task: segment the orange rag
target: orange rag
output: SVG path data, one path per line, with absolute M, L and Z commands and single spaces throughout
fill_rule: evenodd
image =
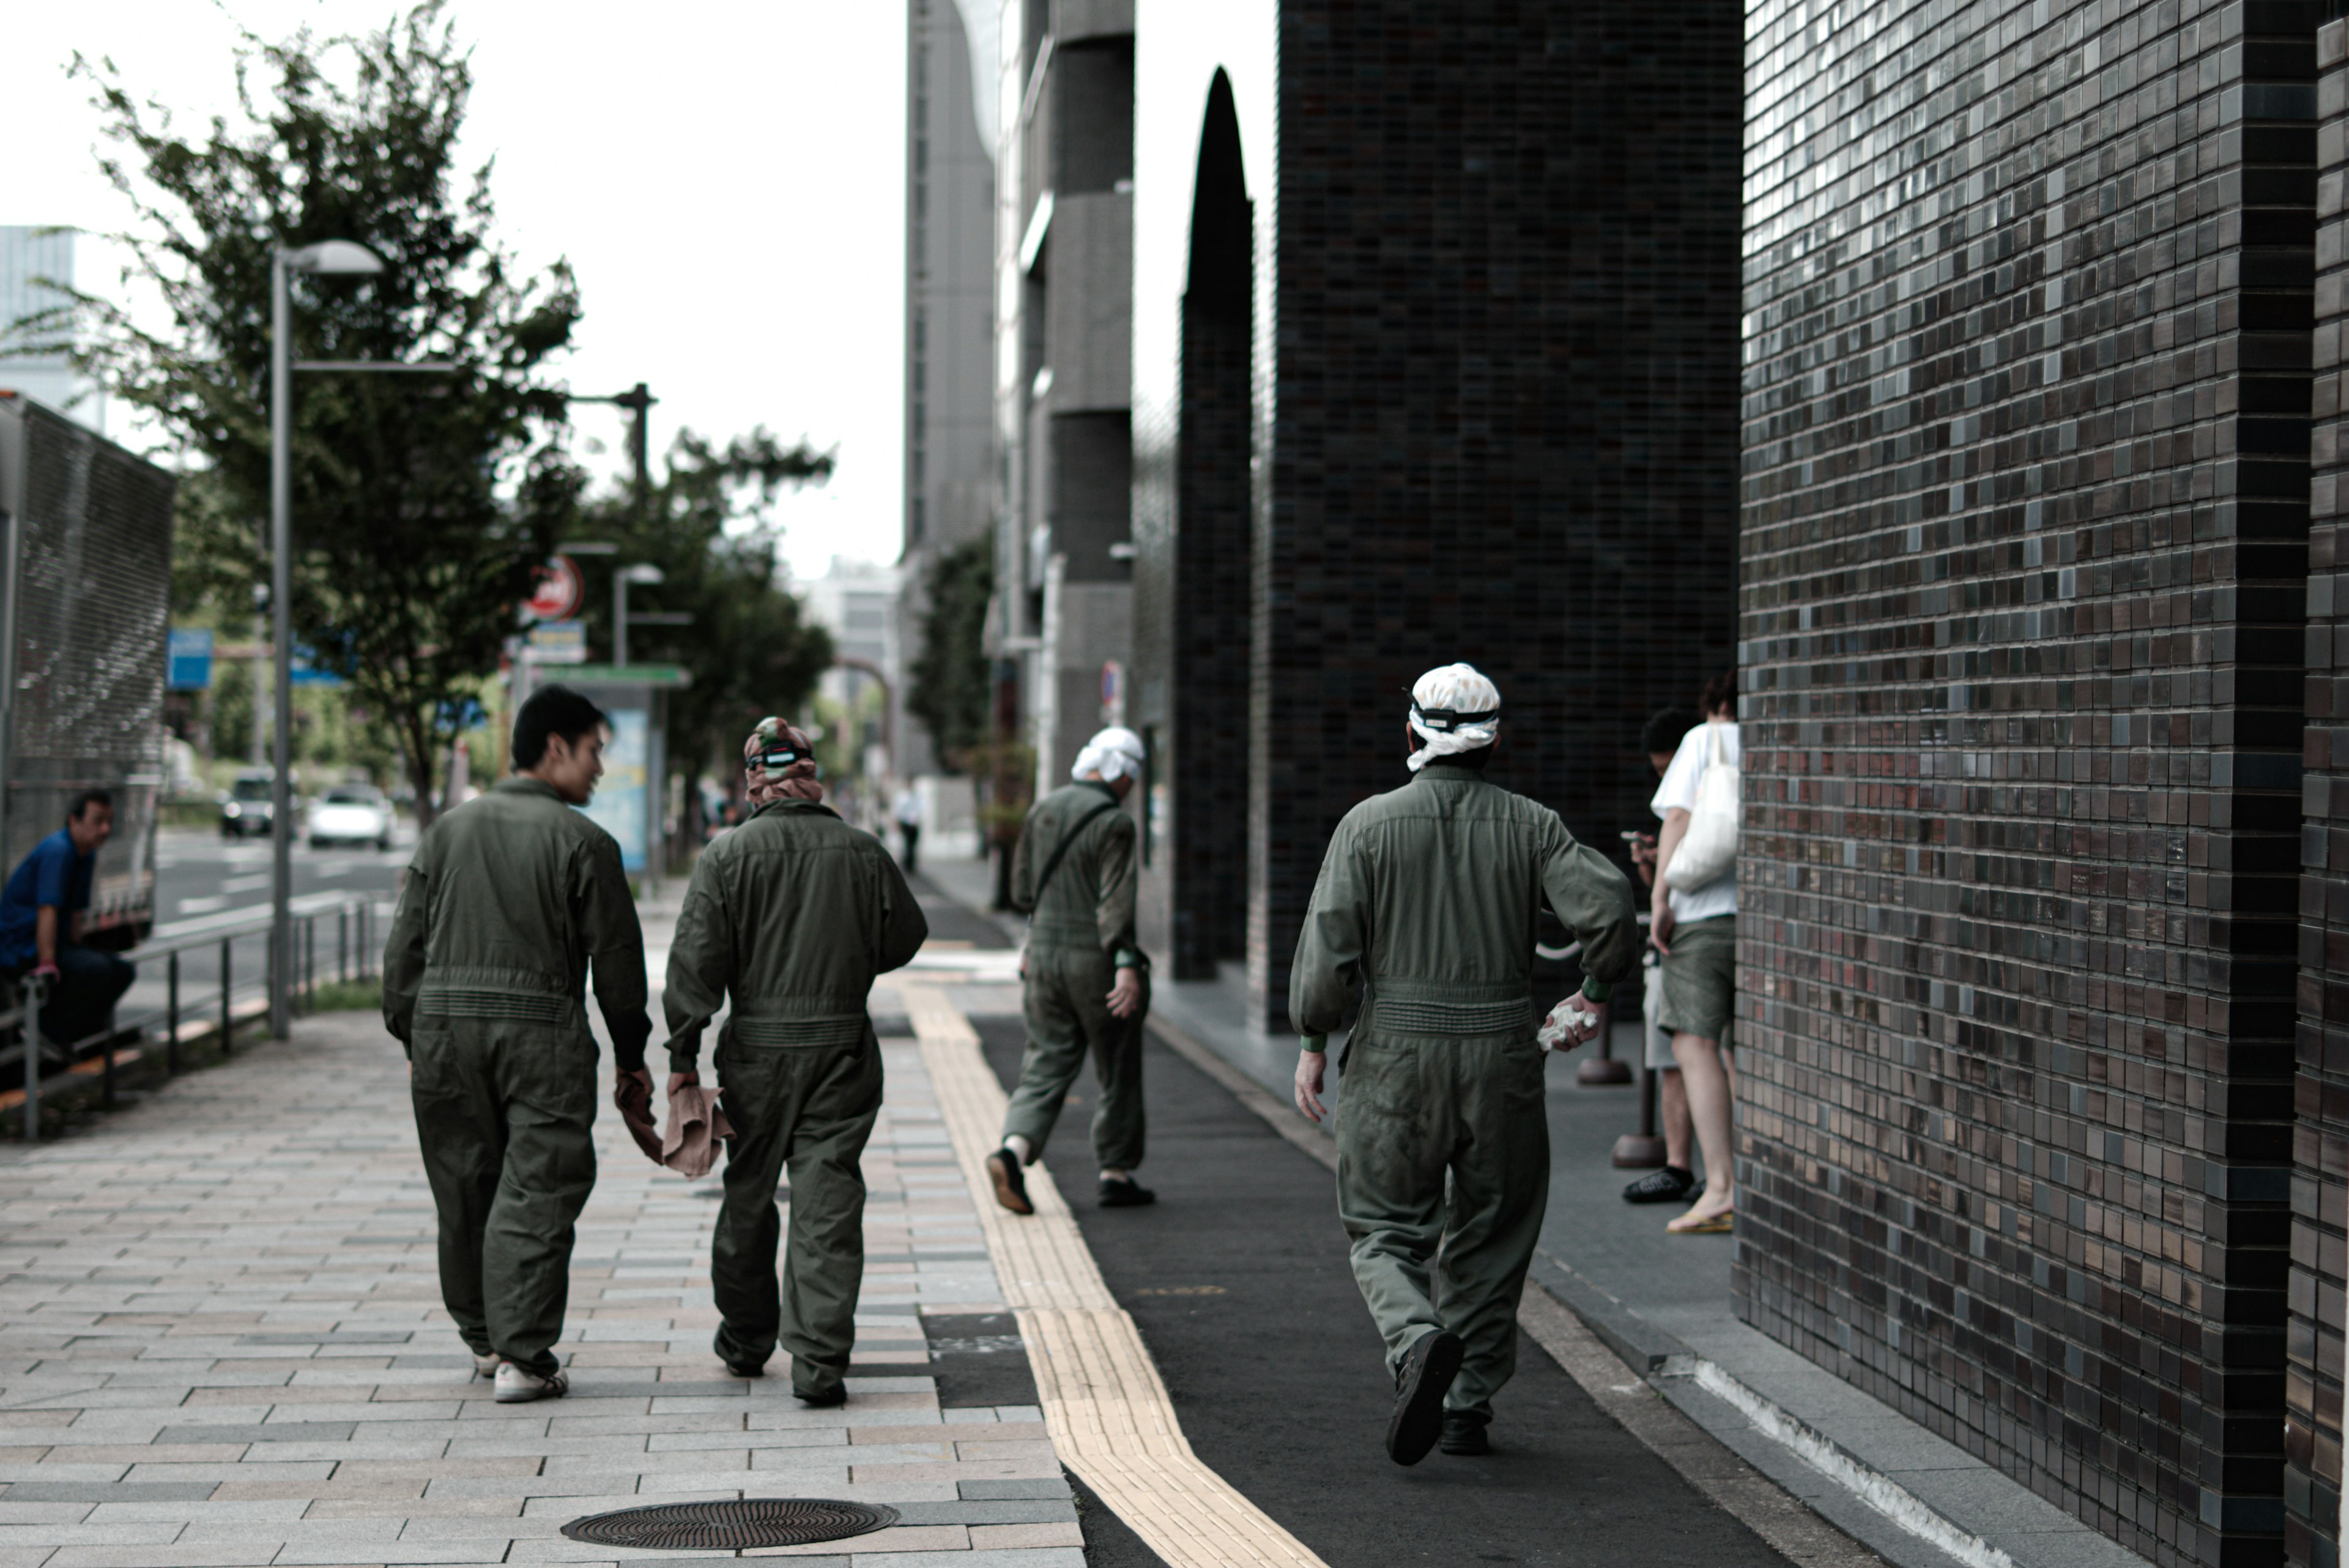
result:
M 705 1176 L 715 1165 L 721 1141 L 732 1136 L 732 1130 L 719 1103 L 720 1091 L 693 1084 L 680 1085 L 670 1095 L 668 1125 L 660 1154 L 661 1163 L 690 1179 Z

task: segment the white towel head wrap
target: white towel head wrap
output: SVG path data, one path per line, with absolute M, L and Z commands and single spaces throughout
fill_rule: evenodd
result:
M 1410 727 L 1424 744 L 1407 757 L 1408 765 L 1415 774 L 1433 758 L 1469 752 L 1494 744 L 1497 737 L 1501 700 L 1495 683 L 1469 664 L 1456 663 L 1423 673 L 1413 686 Z
M 1099 731 L 1081 752 L 1071 769 L 1071 780 L 1083 781 L 1088 774 L 1098 773 L 1103 782 L 1113 782 L 1121 776 L 1140 776 L 1144 754 L 1142 739 L 1130 729 L 1113 726 Z

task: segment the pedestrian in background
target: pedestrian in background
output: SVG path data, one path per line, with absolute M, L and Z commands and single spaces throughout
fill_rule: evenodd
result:
M 893 805 L 893 815 L 901 834 L 903 846 L 902 867 L 906 877 L 917 875 L 917 848 L 923 824 L 923 807 L 919 794 L 909 782 L 901 785 Z
M 607 720 L 585 695 L 549 684 L 522 704 L 511 742 L 515 775 L 442 815 L 422 837 L 403 882 L 383 963 L 386 1026 L 408 1048 L 419 1144 L 439 1216 L 439 1266 L 443 1300 L 481 1376 L 492 1376 L 501 1404 L 563 1396 L 569 1383 L 553 1349 L 563 1330 L 574 1223 L 594 1183 L 597 1047 L 585 1014 L 584 992 L 590 971 L 619 1070 L 650 1087 L 643 1059 L 650 1027 L 641 929 L 616 841 L 580 812 L 602 774 Z
M 671 949 L 663 1005 L 668 1025 L 669 1094 L 698 1082 L 698 1042 L 713 1017 L 732 999 L 714 1054 L 726 1123 L 731 1127 L 713 1245 L 712 1290 L 721 1318 L 712 1348 L 735 1376 L 760 1377 L 779 1343 L 789 1353 L 794 1395 L 814 1407 L 843 1404 L 864 1264 L 862 1156 L 882 1106 L 885 1072 L 866 1002 L 875 976 L 908 963 L 928 935 L 926 919 L 885 846 L 825 807 L 811 742 L 795 727 L 771 716 L 761 722 L 743 748 L 750 816 L 704 851 L 689 881 Z M 790 1234 L 779 1291 L 777 1190 L 789 1169 Z
M 1327 850 L 1294 958 L 1288 1010 L 1302 1036 L 1294 1095 L 1301 1114 L 1321 1120 L 1327 1037 L 1361 1001 L 1343 1058 L 1345 1112 L 1337 1127 L 1339 1205 L 1360 1290 L 1384 1338 L 1397 1395 L 1385 1441 L 1393 1460 L 1414 1465 L 1439 1441 L 1449 1454 L 1487 1453 L 1493 1397 L 1514 1373 L 1518 1299 L 1547 1207 L 1550 1170 L 1544 1069 L 1532 976 L 1539 910 L 1544 901 L 1582 940 L 1583 1002 L 1560 1038 L 1566 1049 L 1603 1035 L 1610 989 L 1633 972 L 1640 948 L 1630 882 L 1605 857 L 1578 843 L 1554 812 L 1484 779 L 1499 733 L 1501 697 L 1492 681 L 1466 664 L 1427 672 L 1413 687 L 1406 736 L 1413 783 L 1360 804 L 1341 821 Z
M 47 985 L 40 1013 L 41 1033 L 50 1044 L 66 1048 L 105 1027 L 118 1001 L 134 980 L 135 967 L 116 955 L 83 945 L 97 853 L 109 838 L 114 822 L 111 797 L 107 790 L 91 788 L 73 795 L 65 826 L 41 840 L 12 873 L 0 895 L 0 959 L 10 971 Z
M 1662 978 L 1660 957 L 1651 952 L 1643 970 L 1642 1025 L 1644 1062 L 1647 1070 L 1658 1075 L 1658 1107 L 1666 1149 L 1666 1165 L 1626 1185 L 1622 1198 L 1632 1203 L 1682 1202 L 1696 1187 L 1692 1157 L 1693 1135 L 1685 1090 L 1673 1051 L 1671 1033 L 1661 1025 Z M 1682 742 L 1699 722 L 1686 710 L 1675 707 L 1661 710 L 1649 719 L 1642 730 L 1641 745 L 1660 779 L 1667 773 Z M 1632 862 L 1644 889 L 1652 898 L 1658 838 L 1652 834 L 1640 834 L 1630 846 Z
M 1142 772 L 1143 742 L 1131 730 L 1111 726 L 1094 735 L 1071 767 L 1072 781 L 1031 807 L 1015 851 L 1012 896 L 1015 907 L 1031 916 L 1021 967 L 1029 1040 L 1004 1126 L 1003 1147 L 987 1160 L 998 1202 L 1014 1213 L 1033 1213 L 1024 1185 L 1024 1168 L 1040 1156 L 1079 1070 L 1091 1054 L 1100 1093 L 1091 1131 L 1099 1169 L 1098 1201 L 1105 1208 L 1144 1206 L 1155 1200 L 1132 1176 L 1143 1156 L 1146 1132 L 1142 1078 L 1143 1026 L 1147 1007 L 1147 962 L 1134 933 L 1138 875 L 1135 822 L 1121 808 Z
M 1692 827 L 1710 769 L 1740 767 L 1735 677 L 1732 672 L 1706 682 L 1700 701 L 1705 721 L 1683 738 L 1651 804 L 1662 821 L 1651 899 L 1651 938 L 1661 957 L 1661 1025 L 1671 1033 L 1673 1055 L 1704 1166 L 1704 1186 L 1689 1210 L 1666 1226 L 1675 1235 L 1729 1231 L 1734 1220 L 1733 1084 L 1730 1033 L 1733 998 L 1737 895 L 1733 856 L 1721 874 L 1691 888 L 1673 884 L 1673 863 Z

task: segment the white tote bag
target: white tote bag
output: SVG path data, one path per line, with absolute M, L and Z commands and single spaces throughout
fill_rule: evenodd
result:
M 1722 732 L 1725 725 L 1707 724 L 1706 761 L 1687 831 L 1674 851 L 1664 874 L 1668 887 L 1689 892 L 1712 882 L 1733 869 L 1738 846 L 1741 792 L 1739 764 L 1728 760 Z

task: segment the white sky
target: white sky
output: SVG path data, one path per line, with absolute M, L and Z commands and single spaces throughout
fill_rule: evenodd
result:
M 577 348 L 557 370 L 576 391 L 607 393 L 645 379 L 656 396 L 651 441 L 657 455 L 682 424 L 721 439 L 760 425 L 838 449 L 839 472 L 827 487 L 785 497 L 777 506 L 794 572 L 820 576 L 834 554 L 887 562 L 897 556 L 901 522 L 905 7 L 887 0 L 673 0 L 651 8 L 604 0 L 456 0 L 450 10 L 475 66 L 465 165 L 493 156 L 499 236 L 529 270 L 566 255 L 575 268 L 585 310 Z M 95 166 L 99 123 L 88 85 L 66 78 L 74 51 L 113 58 L 133 90 L 171 105 L 188 130 L 233 108 L 233 23 L 206 0 L 109 0 L 100 5 L 13 6 L 0 75 L 14 146 L 0 189 L 0 223 L 119 229 L 128 216 Z M 306 22 L 316 33 L 365 32 L 394 15 L 401 0 L 229 0 L 228 12 L 265 38 L 281 37 Z M 626 415 L 589 406 L 574 423 L 607 450 L 590 465 L 618 475 L 626 460 Z

